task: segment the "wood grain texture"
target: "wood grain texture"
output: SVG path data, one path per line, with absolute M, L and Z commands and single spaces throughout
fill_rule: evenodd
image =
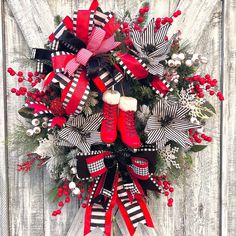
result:
M 223 131 L 222 138 L 222 145 L 223 149 L 222 158 L 222 218 L 222 223 L 221 234 L 227 236 L 236 235 L 236 174 L 236 160 L 235 156 L 236 152 L 236 135 L 235 137 L 236 129 L 235 123 L 236 113 L 236 45 L 236 29 L 235 25 L 236 17 L 236 0 L 225 0 L 224 3 L 224 27 L 223 32 L 224 36 L 223 49 L 224 53 L 223 62 L 223 88 L 225 97 L 225 101 L 223 104 L 223 111 L 222 115 L 223 123 L 222 127 Z
M 219 116 L 220 107 L 216 101 L 212 101 L 217 108 L 218 116 L 208 125 L 207 134 L 214 136 L 214 142 L 203 152 L 195 157 L 192 171 L 187 169 L 181 180 L 182 184 L 175 188 L 174 198 L 175 202 L 174 207 L 170 209 L 166 205 L 166 200 L 163 195 L 157 200 L 152 197 L 147 201 L 155 224 L 158 236 L 211 236 L 222 235 L 230 236 L 236 234 L 236 200 L 236 181 L 235 174 L 236 164 L 234 157 L 236 151 L 235 138 L 235 111 L 236 105 L 235 101 L 236 47 L 235 31 L 236 13 L 236 0 L 225 0 L 223 12 L 220 0 L 195 0 L 191 1 L 185 0 L 149 0 L 152 15 L 162 16 L 170 15 L 177 9 L 181 9 L 184 13 L 173 25 L 171 32 L 181 29 L 183 38 L 189 40 L 192 50 L 203 54 L 209 58 L 209 63 L 204 70 L 219 79 L 222 58 L 224 58 L 223 70 L 224 74 L 223 82 L 226 100 L 223 106 L 222 121 Z M 0 193 L 0 207 L 4 208 L 7 203 L 7 190 L 9 186 L 9 209 L 4 211 L 0 216 L 0 223 L 7 226 L 1 228 L 0 235 L 7 235 L 10 228 L 10 235 L 22 236 L 39 235 L 55 236 L 59 235 L 76 236 L 82 235 L 84 209 L 77 210 L 79 205 L 76 200 L 63 209 L 63 215 L 57 218 L 51 218 L 51 212 L 58 206 L 48 201 L 47 193 L 52 185 L 46 172 L 36 170 L 30 175 L 23 175 L 16 171 L 16 164 L 22 159 L 17 152 L 8 150 L 8 165 L 4 158 L 0 159 L 0 186 L 5 190 Z M 21 69 L 21 63 L 13 60 L 18 53 L 29 53 L 29 47 L 42 47 L 47 40 L 48 36 L 54 28 L 53 16 L 58 15 L 62 16 L 71 15 L 77 7 L 87 8 L 91 1 L 83 0 L 31 0 L 6 0 L 4 9 L 1 13 L 0 31 L 4 24 L 5 40 L 5 48 L 6 52 L 0 62 L 3 67 L 5 63 L 17 69 Z M 0 156 L 6 156 L 4 149 L 4 142 L 6 131 L 4 127 L 6 120 L 8 121 L 8 133 L 14 129 L 15 120 L 19 118 L 16 111 L 21 105 L 14 95 L 7 93 L 7 100 L 3 92 L 5 88 L 3 81 L 0 81 L 0 106 L 7 102 L 7 119 L 1 116 L 0 131 Z M 142 1 L 136 0 L 132 1 L 124 0 L 108 1 L 104 0 L 100 2 L 103 8 L 121 11 L 126 8 L 136 12 Z M 119 227 L 114 228 L 116 236 L 127 235 L 127 230 L 121 217 L 117 215 L 116 222 Z M 15 80 L 7 79 L 7 89 L 17 86 Z M 136 231 L 136 235 L 144 235 L 142 226 Z M 222 196 L 223 210 L 221 211 L 220 193 L 222 187 Z M 224 38 L 221 37 L 222 29 L 222 21 L 224 26 Z M 221 181 L 221 158 L 222 162 L 223 183 Z M 10 222 L 5 218 L 10 211 Z M 1 37 L 0 48 L 4 48 L 3 41 Z M 224 56 L 221 51 L 221 45 L 224 45 Z M 225 127 L 222 122 L 231 124 Z M 98 236 L 99 232 L 92 232 Z M 222 126 L 223 133 L 219 132 Z M 69 228 L 72 223 L 75 227 Z M 10 185 L 4 185 L 7 181 Z M 222 216 L 221 226 L 220 220 Z
M 8 172 L 7 168 L 8 164 L 7 145 L 6 141 L 7 135 L 7 120 L 6 113 L 7 115 L 6 98 L 6 77 L 4 71 L 6 66 L 5 63 L 5 53 L 4 20 L 4 4 L 1 0 L 0 5 L 0 61 L 0 69 L 1 67 L 0 74 L 0 106 L 2 110 L 2 114 L 0 117 L 0 191 L 0 207 L 1 211 L 0 218 L 0 223 L 2 227 L 0 227 L 0 235 L 5 236 L 9 235 L 9 200 L 8 202 L 9 197 L 8 188 L 9 188 L 8 183 Z

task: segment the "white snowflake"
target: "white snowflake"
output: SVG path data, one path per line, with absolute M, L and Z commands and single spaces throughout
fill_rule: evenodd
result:
M 160 157 L 165 160 L 168 167 L 169 168 L 171 168 L 171 165 L 175 166 L 178 169 L 180 169 L 180 165 L 176 162 L 177 156 L 173 155 L 179 151 L 179 149 L 180 148 L 176 147 L 171 148 L 171 145 L 168 145 L 164 147 L 160 152 Z
M 140 110 L 138 112 L 137 110 L 137 115 L 138 119 L 144 123 L 148 120 L 150 114 L 150 110 L 149 106 L 145 105 L 141 105 L 143 106 L 140 106 Z
M 56 156 L 58 152 L 58 148 L 55 144 L 55 138 L 54 136 L 49 134 L 48 137 L 49 138 L 42 139 L 39 141 L 39 145 L 34 152 L 43 158 L 51 158 Z

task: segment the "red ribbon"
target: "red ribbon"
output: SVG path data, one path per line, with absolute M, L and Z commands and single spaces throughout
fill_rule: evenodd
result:
M 113 190 L 111 198 L 108 203 L 108 207 L 105 211 L 105 215 L 102 210 L 99 210 L 97 204 L 92 204 L 88 203 L 86 210 L 85 220 L 84 235 L 88 234 L 95 226 L 100 227 L 105 233 L 105 235 L 110 236 L 111 234 L 111 216 L 113 207 L 117 204 L 123 218 L 129 231 L 130 235 L 133 235 L 138 224 L 139 223 L 143 223 L 150 227 L 154 227 L 153 223 L 145 203 L 142 197 L 144 193 L 141 186 L 138 182 L 138 179 L 145 180 L 149 180 L 148 160 L 140 157 L 131 157 L 132 164 L 127 167 L 128 171 L 130 174 L 136 187 L 141 190 L 139 194 L 132 194 L 130 189 L 125 189 L 125 185 L 123 185 L 122 178 L 119 173 L 118 168 L 114 179 L 113 186 Z M 91 156 L 86 159 L 88 169 L 92 177 L 100 178 L 97 183 L 94 184 L 92 194 L 91 192 L 90 199 L 98 197 L 101 193 L 103 189 L 103 185 L 105 181 L 107 169 L 104 163 L 104 158 L 112 154 L 108 152 L 105 152 L 94 156 Z M 99 220 L 96 220 L 96 215 L 100 215 Z M 101 213 L 97 213 L 97 211 L 101 211 Z

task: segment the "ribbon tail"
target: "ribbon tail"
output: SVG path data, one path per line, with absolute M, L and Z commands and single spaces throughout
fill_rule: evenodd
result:
M 118 184 L 117 195 L 118 193 L 117 203 L 120 211 L 125 223 L 130 234 L 130 235 L 134 235 L 136 228 L 137 227 L 139 223 L 144 224 L 150 227 L 154 227 L 153 223 L 148 210 L 144 201 L 142 198 L 135 199 L 132 203 L 129 200 L 128 194 L 126 190 L 124 188 L 122 178 L 119 178 Z

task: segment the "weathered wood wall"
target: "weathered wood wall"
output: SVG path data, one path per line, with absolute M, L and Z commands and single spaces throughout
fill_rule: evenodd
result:
M 236 97 L 236 0 L 191 0 L 150 0 L 152 14 L 162 16 L 171 14 L 176 8 L 181 9 L 184 13 L 174 24 L 172 30 L 181 29 L 183 33 L 183 38 L 188 39 L 194 51 L 200 52 L 210 58 L 205 70 L 216 77 L 220 81 L 226 100 L 221 107 L 217 102 L 216 104 L 218 115 L 208 126 L 209 130 L 214 136 L 214 141 L 207 150 L 195 157 L 193 169 L 186 171 L 180 185 L 176 189 L 174 198 L 175 202 L 174 207 L 170 209 L 166 205 L 164 197 L 156 201 L 150 200 L 149 205 L 158 235 L 163 236 L 214 236 L 218 235 L 231 236 L 236 235 L 236 161 L 235 157 L 236 151 L 235 133 Z M 11 66 L 17 69 L 22 66 L 20 62 L 12 60 L 20 53 L 28 54 L 30 47 L 42 47 L 54 27 L 53 16 L 58 15 L 72 15 L 73 10 L 79 6 L 84 7 L 89 5 L 90 1 L 86 0 L 1 0 L 0 5 L 0 53 L 0 105 L 2 112 L 0 119 L 0 224 L 0 235 L 5 236 L 9 235 L 22 236 L 39 236 L 44 235 L 51 236 L 66 235 L 74 218 L 79 222 L 83 220 L 80 213 L 76 215 L 78 211 L 78 203 L 74 202 L 68 206 L 59 218 L 52 218 L 50 213 L 55 207 L 47 200 L 47 193 L 50 188 L 50 181 L 46 172 L 36 170 L 30 175 L 16 172 L 16 166 L 20 159 L 17 151 L 10 151 L 7 145 L 7 138 L 18 118 L 16 111 L 21 105 L 16 97 L 8 92 L 10 88 L 16 86 L 17 82 L 7 78 L 5 71 L 7 66 Z M 106 9 L 119 9 L 130 8 L 136 11 L 141 1 L 115 0 L 108 1 L 104 0 L 100 4 Z M 127 235 L 120 218 L 118 216 L 116 235 Z M 74 231 L 71 229 L 70 236 L 81 235 L 81 230 Z

